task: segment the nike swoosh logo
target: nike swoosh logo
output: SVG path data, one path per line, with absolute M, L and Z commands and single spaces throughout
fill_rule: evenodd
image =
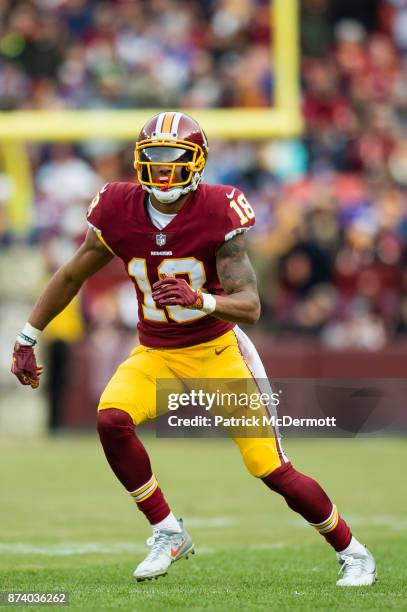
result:
M 227 198 L 232 199 L 234 196 L 236 189 L 233 189 L 231 193 L 230 194 L 226 194 L 226 196 Z
M 226 347 L 228 346 L 224 347 L 220 349 L 215 349 L 216 356 L 217 355 L 219 355 L 229 347 Z
M 177 548 L 172 548 L 170 553 L 172 558 L 175 558 L 184 545 L 186 541 L 186 538 L 184 538 L 181 543 Z

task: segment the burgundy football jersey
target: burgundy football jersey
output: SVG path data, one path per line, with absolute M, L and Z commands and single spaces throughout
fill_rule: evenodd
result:
M 184 347 L 209 341 L 233 328 L 234 324 L 218 319 L 199 310 L 193 310 L 178 306 L 158 307 L 152 297 L 152 285 L 164 274 L 185 278 L 195 290 L 201 289 L 214 295 L 225 295 L 218 278 L 216 268 L 216 251 L 225 241 L 254 225 L 254 212 L 242 192 L 230 186 L 201 184 L 189 197 L 182 209 L 166 227 L 160 230 L 153 225 L 146 208 L 147 195 L 140 185 L 128 181 L 106 184 L 90 205 L 87 215 L 89 224 L 112 252 L 123 260 L 126 270 L 136 289 L 139 308 L 139 334 L 141 343 L 150 347 Z

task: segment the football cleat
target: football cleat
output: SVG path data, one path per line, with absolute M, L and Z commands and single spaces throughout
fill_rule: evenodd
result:
M 179 524 L 181 528 L 180 532 L 153 528 L 153 536 L 147 540 L 147 545 L 151 546 L 151 549 L 147 556 L 137 567 L 133 573 L 134 578 L 138 581 L 148 580 L 166 575 L 171 564 L 182 558 L 188 558 L 189 554 L 194 554 L 194 546 L 191 538 L 184 528 L 182 519 L 179 519 Z
M 377 573 L 375 561 L 372 555 L 365 546 L 365 552 L 345 555 L 337 554 L 338 561 L 341 566 L 339 572 L 342 576 L 336 583 L 336 585 L 345 587 L 352 586 L 371 586 L 377 579 Z

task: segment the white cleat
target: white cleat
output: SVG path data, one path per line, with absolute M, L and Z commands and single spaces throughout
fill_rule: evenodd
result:
M 134 578 L 138 581 L 149 580 L 161 576 L 165 576 L 171 564 L 182 558 L 188 558 L 188 554 L 194 554 L 194 546 L 191 538 L 184 528 L 182 519 L 178 520 L 182 531 L 178 532 L 163 530 L 153 528 L 153 536 L 147 540 L 147 545 L 151 546 L 151 550 L 145 559 L 138 565 L 133 574 Z
M 375 561 L 372 555 L 365 546 L 365 552 L 363 553 L 342 555 L 337 552 L 337 557 L 341 567 L 339 572 L 343 575 L 336 583 L 337 586 L 349 587 L 356 586 L 372 586 L 377 579 L 377 573 Z

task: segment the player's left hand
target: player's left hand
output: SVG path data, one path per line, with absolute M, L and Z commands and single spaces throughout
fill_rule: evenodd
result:
M 191 287 L 183 278 L 169 277 L 165 275 L 153 285 L 153 291 L 152 296 L 159 307 L 177 305 L 193 309 L 202 309 L 203 303 L 202 293 L 191 288 Z

